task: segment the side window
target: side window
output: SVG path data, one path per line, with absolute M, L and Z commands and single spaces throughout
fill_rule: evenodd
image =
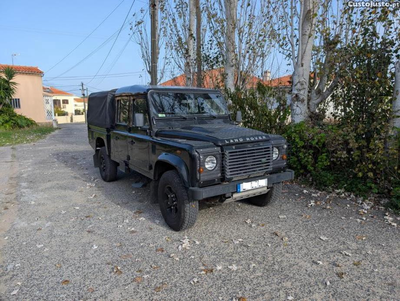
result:
M 130 99 L 128 98 L 119 98 L 121 99 L 117 99 L 117 117 L 116 119 L 118 124 L 129 124 L 129 115 Z
M 149 126 L 149 122 L 148 113 L 147 103 L 145 99 L 143 98 L 133 99 L 133 126 L 137 126 L 136 125 L 137 114 L 143 114 L 144 126 Z

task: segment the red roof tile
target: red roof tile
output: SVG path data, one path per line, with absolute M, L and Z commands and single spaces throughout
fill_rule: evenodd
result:
M 69 93 L 59 89 L 52 87 L 44 87 L 43 85 L 43 92 L 45 92 L 56 95 L 64 95 L 73 96 L 73 94 Z
M 216 69 L 205 71 L 203 71 L 203 88 L 218 88 L 224 86 L 223 71 L 222 67 L 221 69 Z M 259 78 L 255 76 L 251 76 L 247 83 L 247 88 L 251 88 L 256 87 L 258 82 L 262 82 L 268 86 L 275 87 L 290 87 L 292 83 L 292 75 L 287 75 L 278 78 L 272 79 L 268 81 L 263 81 Z M 160 84 L 160 85 L 165 86 L 185 86 L 186 82 L 186 77 L 184 73 L 167 81 Z M 193 84 L 196 85 L 196 79 Z
M 88 103 L 87 102 L 87 98 L 83 99 L 84 98 L 74 98 L 74 101 L 79 103 L 84 102 Z
M 272 87 L 290 87 L 292 84 L 292 75 L 288 75 L 269 80 L 265 82 L 266 85 Z
M 211 70 L 203 71 L 203 88 L 220 88 L 224 86 L 223 69 L 219 68 L 220 69 L 215 69 Z M 159 85 L 166 86 L 186 86 L 186 78 L 185 74 L 183 74 L 162 83 Z M 247 88 L 255 87 L 258 81 L 259 82 L 263 80 L 255 76 L 251 76 L 247 84 Z M 194 87 L 196 84 L 196 77 L 194 80 Z
M 4 71 L 5 68 L 9 67 L 13 69 L 16 73 L 31 74 L 37 74 L 42 75 L 44 72 L 39 69 L 38 67 L 28 66 L 8 65 L 4 64 L 0 64 L 0 71 Z

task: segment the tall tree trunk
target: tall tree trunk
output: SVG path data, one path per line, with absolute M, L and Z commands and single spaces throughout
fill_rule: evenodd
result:
M 300 2 L 301 6 L 299 28 L 299 42 L 296 63 L 292 79 L 292 94 L 291 113 L 292 123 L 298 123 L 309 118 L 308 103 L 309 78 L 310 76 L 311 60 L 312 48 L 314 43 L 315 31 L 315 20 L 316 22 L 315 14 L 317 11 L 317 7 L 316 0 L 304 0 Z
M 225 88 L 233 91 L 235 88 L 235 61 L 236 35 L 235 37 L 236 30 L 237 14 L 237 10 L 238 0 L 224 0 L 225 6 L 226 25 L 225 34 L 225 47 L 226 51 L 225 62 Z
M 186 64 L 185 64 L 186 86 L 193 86 L 194 69 L 195 55 L 194 40 L 195 42 L 195 33 L 196 11 L 195 0 L 189 0 L 189 26 L 188 30 L 187 49 L 188 50 Z
M 201 34 L 201 26 L 202 22 L 201 17 L 201 11 L 200 0 L 195 0 L 196 8 L 196 63 L 197 67 L 196 80 L 196 86 L 198 87 L 202 87 L 202 56 L 201 47 L 202 43 Z
M 393 109 L 392 126 L 395 127 L 400 128 L 400 60 L 398 60 L 396 64 L 395 73 L 395 80 L 394 91 L 393 102 L 392 111 Z

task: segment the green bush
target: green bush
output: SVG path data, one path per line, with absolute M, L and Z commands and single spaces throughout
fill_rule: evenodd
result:
M 55 107 L 54 110 L 54 114 L 58 116 L 67 116 L 68 114 L 69 113 L 65 111 L 58 107 Z
M 25 128 L 30 127 L 36 125 L 35 121 L 29 118 L 22 115 L 18 114 L 14 111 L 12 107 L 8 106 L 3 106 L 0 110 L 0 129 L 3 129 L 7 130 L 19 128 Z
M 262 84 L 263 83 L 258 83 L 256 88 L 242 91 L 237 89 L 233 92 L 226 91 L 227 98 L 232 103 L 230 108 L 233 112 L 233 116 L 235 117 L 237 111 L 242 111 L 243 126 L 256 129 L 264 132 L 276 134 L 280 134 L 285 130 L 290 112 L 286 99 L 286 92 L 277 90 Z
M 298 124 L 290 125 L 284 134 L 290 146 L 289 165 L 295 172 L 298 177 L 320 188 L 326 189 L 341 188 L 362 195 L 370 193 L 382 193 L 387 195 L 391 194 L 400 196 L 400 192 L 397 168 L 398 162 L 397 144 L 393 143 L 389 146 L 384 136 L 376 136 L 367 144 L 364 138 L 353 131 L 353 127 L 343 124 L 325 124 L 315 125 L 303 122 Z

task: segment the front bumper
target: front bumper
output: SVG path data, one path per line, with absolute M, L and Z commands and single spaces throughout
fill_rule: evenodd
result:
M 237 184 L 240 184 L 244 182 L 252 181 L 260 179 L 268 178 L 268 187 L 272 186 L 273 184 L 294 179 L 294 171 L 289 169 L 283 172 L 276 173 L 265 176 L 236 181 L 221 184 L 212 186 L 199 188 L 200 187 L 193 187 L 189 188 L 188 193 L 189 193 L 189 197 L 192 201 L 196 201 L 212 197 L 224 195 L 228 198 L 232 196 L 236 191 Z

